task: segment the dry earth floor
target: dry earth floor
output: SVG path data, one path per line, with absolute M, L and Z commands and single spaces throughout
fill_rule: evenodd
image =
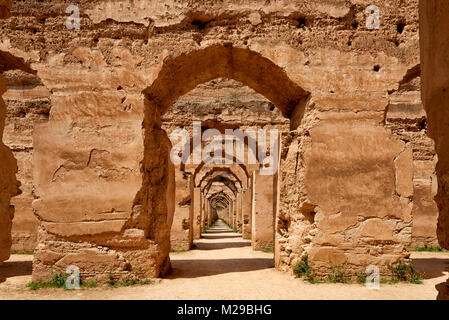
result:
M 13 255 L 0 269 L 0 277 L 7 277 L 6 281 L 0 284 L 0 299 L 425 299 L 434 300 L 437 295 L 435 285 L 448 279 L 449 263 L 449 253 L 415 252 L 412 255 L 414 267 L 426 273 L 423 284 L 381 284 L 380 290 L 369 290 L 362 284 L 310 284 L 289 274 L 276 271 L 273 267 L 273 254 L 253 251 L 248 240 L 242 240 L 239 234 L 234 233 L 222 223 L 217 223 L 202 239 L 196 241 L 196 248 L 188 252 L 176 253 L 171 254 L 173 269 L 168 276 L 149 285 L 113 288 L 105 286 L 71 291 L 60 289 L 43 289 L 32 291 L 26 285 L 31 281 L 32 255 Z

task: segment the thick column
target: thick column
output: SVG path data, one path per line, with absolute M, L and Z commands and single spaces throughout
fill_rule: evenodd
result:
M 419 16 L 420 24 L 421 68 L 422 82 L 422 100 L 427 114 L 429 135 L 435 140 L 436 151 L 439 159 L 436 170 L 438 178 L 438 193 L 435 199 L 440 209 L 437 232 L 439 242 L 442 247 L 449 249 L 449 131 L 448 127 L 449 119 L 449 43 L 448 39 L 449 29 L 449 2 L 445 0 L 421 0 Z M 449 299 L 449 281 L 435 286 L 439 292 L 438 299 Z
M 237 211 L 236 201 L 234 200 L 235 201 L 231 201 L 232 205 L 232 225 L 235 229 L 236 225 L 236 221 Z
M 201 193 L 201 189 L 199 188 L 194 188 L 193 193 L 193 197 L 192 202 L 193 200 L 191 207 L 193 211 L 193 237 L 197 239 L 201 237 L 201 231 L 202 229 L 201 224 L 202 214 Z
M 273 249 L 274 245 L 274 218 L 275 214 L 274 212 L 275 208 L 274 197 L 274 175 L 260 175 L 258 171 L 253 172 L 254 202 L 255 209 L 253 213 L 252 222 L 252 245 L 255 250 Z
M 178 167 L 176 167 L 175 172 L 176 193 L 175 196 L 175 210 L 173 223 L 170 236 L 171 245 L 171 249 L 176 250 L 190 250 L 193 240 L 192 219 L 193 221 L 192 213 L 190 207 L 192 201 L 190 191 L 189 176 L 184 174 L 184 172 Z
M 242 209 L 242 234 L 244 239 L 251 239 L 251 230 L 252 208 L 252 193 L 250 188 L 243 190 Z
M 16 179 L 17 164 L 10 149 L 3 144 L 2 139 L 5 119 L 6 107 L 1 96 L 6 90 L 3 78 L 0 74 L 0 265 L 9 258 L 11 246 L 11 228 L 14 211 L 14 207 L 10 205 L 10 198 L 18 193 L 18 183 Z
M 236 204 L 235 200 L 231 200 L 231 204 L 232 208 L 231 213 L 231 223 L 233 228 L 237 227 L 236 226 L 236 213 L 237 215 L 236 208 Z
M 236 200 L 236 208 L 237 213 L 236 218 L 236 227 L 241 234 L 242 232 L 242 203 L 243 195 L 242 191 L 240 191 L 237 193 Z
M 201 225 L 201 229 L 200 233 L 205 227 L 205 223 L 208 212 L 208 203 L 207 199 L 203 193 L 201 199 L 202 204 L 202 208 Z
M 207 227 L 207 222 L 209 214 L 210 208 L 209 202 L 206 198 L 204 204 L 204 216 L 202 218 L 202 223 L 203 225 L 202 230 Z

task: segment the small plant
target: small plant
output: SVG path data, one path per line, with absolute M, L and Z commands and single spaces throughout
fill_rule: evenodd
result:
M 411 263 L 407 263 L 401 262 L 393 266 L 389 266 L 389 269 L 393 272 L 393 276 L 392 280 L 401 281 L 407 282 L 415 284 L 421 284 L 422 280 L 423 274 L 415 269 L 414 268 Z
M 297 276 L 300 277 L 306 276 L 310 276 L 311 272 L 310 267 L 308 263 L 308 256 L 306 255 L 304 255 L 299 263 L 294 267 L 294 271 Z
M 308 261 L 308 256 L 306 253 L 301 259 L 301 260 L 293 269 L 294 273 L 299 277 L 304 277 L 304 279 L 310 283 L 315 284 L 320 282 L 319 280 L 313 277 Z
M 108 274 L 108 280 L 107 284 L 111 287 L 115 287 L 116 286 L 116 282 L 112 274 Z
M 126 287 L 138 285 L 142 285 L 151 284 L 151 280 L 147 279 L 142 280 L 132 277 L 127 278 L 120 281 L 121 282 L 116 282 L 111 273 L 108 275 L 109 279 L 108 284 L 109 286 L 114 288 L 121 287 Z
M 274 249 L 270 248 L 267 248 L 263 249 L 253 249 L 254 251 L 258 251 L 266 253 L 274 253 Z
M 367 277 L 365 273 L 359 273 L 357 276 L 357 283 L 360 284 L 364 284 L 366 283 L 366 279 Z
M 393 278 L 389 280 L 384 279 L 380 279 L 380 283 L 394 284 L 399 283 L 399 279 L 395 278 Z
M 66 273 L 60 272 L 56 274 L 55 274 L 53 278 L 52 283 L 58 288 L 64 288 L 66 283 L 68 276 Z
M 33 290 L 38 290 L 40 287 L 39 283 L 33 282 L 29 283 L 28 282 L 27 286 L 29 289 L 35 291 Z
M 69 275 L 65 273 L 61 272 L 54 275 L 51 281 L 47 282 L 32 282 L 26 285 L 31 290 L 37 290 L 43 288 L 62 288 L 66 289 L 66 281 Z M 112 274 L 108 274 L 108 280 L 107 282 L 108 286 L 115 288 L 120 287 L 125 287 L 137 285 L 142 285 L 151 284 L 151 280 L 149 279 L 140 280 L 133 277 L 128 278 L 121 281 L 117 282 Z M 80 286 L 82 288 L 94 288 L 98 286 L 95 280 L 91 280 L 86 282 L 81 281 Z
M 96 281 L 92 280 L 91 280 L 87 282 L 81 282 L 81 287 L 86 288 L 93 288 L 97 287 L 97 285 Z
M 55 273 L 51 281 L 47 282 L 32 282 L 26 285 L 31 289 L 29 290 L 35 290 L 43 288 L 65 288 L 66 281 L 68 277 L 68 274 L 61 272 L 60 272 L 56 274 Z
M 347 283 L 347 281 L 345 278 L 344 272 L 340 268 L 336 267 L 338 268 L 333 267 L 331 273 L 327 275 L 328 281 L 332 283 Z
M 124 287 L 132 286 L 136 284 L 136 280 L 133 278 L 130 278 L 122 280 L 119 284 L 119 286 Z

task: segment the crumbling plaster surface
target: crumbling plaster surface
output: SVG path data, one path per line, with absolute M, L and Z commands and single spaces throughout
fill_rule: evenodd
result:
M 263 2 L 211 4 L 204 2 L 148 3 L 147 9 L 142 10 L 128 2 L 79 1 L 82 14 L 80 31 L 66 29 L 63 1 L 18 3 L 13 12 L 16 28 L 9 19 L 4 22 L 3 47 L 27 58 L 49 92 L 52 106 L 48 123 L 36 126 L 34 132 L 34 181 L 36 198 L 32 207 L 39 220 L 38 244 L 33 273 L 36 280 L 50 278 L 53 265 L 62 269 L 69 264 L 79 264 L 84 276 L 104 278 L 106 270 L 118 277 L 135 274 L 141 277 L 162 275 L 168 269 L 169 233 L 173 218 L 173 200 L 165 196 L 174 184 L 174 170 L 168 158 L 170 146 L 167 135 L 161 128 L 161 115 L 181 96 L 198 85 L 218 77 L 226 77 L 241 81 L 269 99 L 298 126 L 284 138 L 286 145 L 280 175 L 280 211 L 276 229 L 279 248 L 276 263 L 279 268 L 285 269 L 296 263 L 305 252 L 310 254 L 313 268 L 324 273 L 332 264 L 348 264 L 354 274 L 373 262 L 379 264 L 386 272 L 386 265 L 408 257 L 404 248 L 411 243 L 411 203 L 409 197 L 413 157 L 406 144 L 385 127 L 385 114 L 390 102 L 388 93 L 397 89 L 407 72 L 419 63 L 417 1 L 379 1 L 382 11 L 382 28 L 378 32 L 364 29 L 366 1 L 323 2 L 317 1 L 293 2 L 286 6 L 276 1 L 267 7 Z M 396 23 L 405 19 L 405 30 L 399 35 Z M 48 18 L 33 21 L 47 11 Z M 407 165 L 404 173 L 398 161 Z
M 429 134 L 435 141 L 435 146 L 438 157 L 438 163 L 436 167 L 436 173 L 438 177 L 438 188 L 437 195 L 435 199 L 440 211 L 437 232 L 440 245 L 444 248 L 449 248 L 449 215 L 448 190 L 449 148 L 448 139 L 449 131 L 446 126 L 449 121 L 449 54 L 447 36 L 449 29 L 449 21 L 446 17 L 449 12 L 449 2 L 442 0 L 431 0 L 429 1 L 420 1 L 420 30 L 421 56 L 423 73 L 422 92 L 422 97 L 429 121 Z M 439 292 L 438 299 L 449 299 L 449 284 L 447 280 L 446 283 L 438 284 L 436 287 Z

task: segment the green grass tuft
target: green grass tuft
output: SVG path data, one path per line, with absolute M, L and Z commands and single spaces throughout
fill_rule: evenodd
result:
M 92 280 L 91 280 L 87 282 L 81 282 L 80 286 L 83 288 L 93 288 L 97 287 L 97 285 L 96 281 Z
M 11 250 L 10 252 L 11 254 L 22 255 L 34 255 L 34 250 L 30 251 L 21 251 Z
M 411 250 L 411 251 L 424 252 L 449 252 L 449 250 L 444 249 L 439 246 L 434 247 L 425 245 L 421 247 L 416 247 L 412 249 Z
M 188 252 L 190 250 L 178 250 L 170 249 L 170 253 L 174 253 L 176 254 Z
M 107 277 L 109 277 L 108 285 L 111 287 L 115 288 L 120 287 L 127 287 L 139 285 L 144 285 L 151 284 L 151 280 L 149 279 L 142 279 L 144 280 L 133 278 L 135 277 L 130 277 L 126 279 L 121 280 L 120 282 L 116 282 L 111 274 Z
M 333 267 L 331 273 L 330 272 L 327 276 L 328 281 L 332 283 L 348 283 L 348 281 L 345 277 L 344 271 L 341 269 L 337 267 Z
M 294 273 L 299 277 L 302 278 L 312 284 L 320 283 L 321 281 L 313 276 L 308 261 L 308 256 L 307 254 L 302 257 L 300 262 L 295 266 L 293 268 Z
M 364 273 L 359 273 L 357 276 L 357 283 L 360 284 L 365 284 L 366 282 L 367 275 Z
M 423 273 L 420 272 L 415 269 L 414 268 L 411 263 L 407 263 L 401 262 L 393 266 L 389 266 L 389 269 L 393 272 L 393 276 L 392 280 L 399 282 L 407 282 L 415 284 L 421 284 L 422 282 Z
M 65 288 L 65 284 L 67 279 L 69 275 L 65 273 L 61 272 L 59 272 L 53 276 L 52 280 L 48 282 L 32 282 L 26 285 L 31 290 L 36 290 L 44 288 Z

